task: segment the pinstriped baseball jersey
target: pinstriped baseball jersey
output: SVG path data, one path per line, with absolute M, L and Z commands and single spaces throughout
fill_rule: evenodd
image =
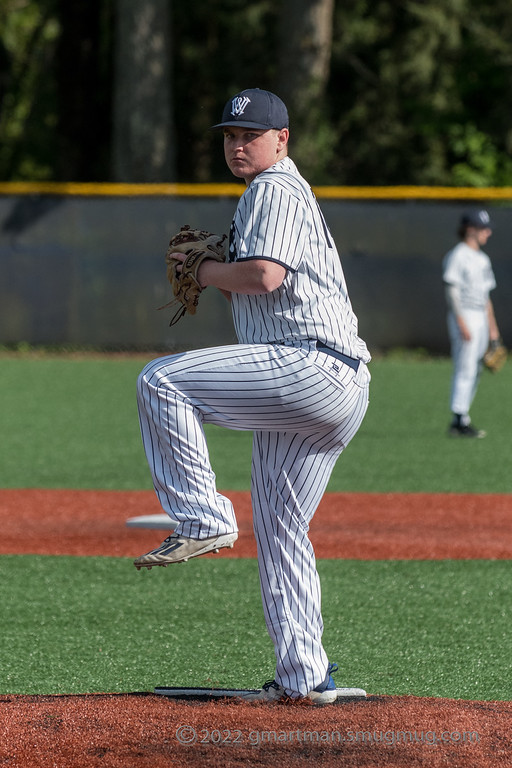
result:
M 240 200 L 230 231 L 229 260 L 234 261 L 252 259 L 267 259 L 280 263 L 288 270 L 283 284 L 269 296 L 237 294 L 232 295 L 233 317 L 238 338 L 243 343 L 277 343 L 311 349 L 311 340 L 316 340 L 353 358 L 368 362 L 370 358 L 366 344 L 358 335 L 358 323 L 352 308 L 338 252 L 312 190 L 301 176 L 292 160 L 287 157 L 256 177 Z

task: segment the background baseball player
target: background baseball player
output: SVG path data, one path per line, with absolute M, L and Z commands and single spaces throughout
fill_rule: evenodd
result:
M 485 431 L 476 429 L 472 424 L 469 412 L 476 392 L 485 354 L 490 340 L 498 340 L 500 335 L 496 321 L 492 302 L 489 293 L 497 286 L 489 257 L 481 249 L 492 234 L 491 223 L 488 212 L 484 210 L 472 210 L 463 215 L 458 232 L 461 241 L 445 255 L 443 263 L 443 276 L 448 307 L 448 331 L 450 336 L 453 371 L 450 406 L 453 416 L 449 431 L 450 436 L 477 438 L 485 437 Z
M 323 647 L 320 587 L 308 527 L 323 494 L 337 458 L 357 432 L 368 406 L 369 353 L 358 333 L 338 253 L 312 191 L 287 155 L 289 133 L 287 108 L 274 93 L 249 88 L 228 101 L 217 129 L 223 129 L 225 158 L 232 173 L 247 183 L 231 225 L 228 262 L 203 261 L 198 274 L 202 286 L 216 286 L 230 298 L 239 344 L 192 351 L 155 360 L 144 368 L 137 384 L 143 442 L 160 504 L 180 524 L 161 546 L 134 561 L 137 567 L 170 564 L 233 544 L 237 537 L 236 517 L 230 501 L 217 492 L 203 432 L 204 423 L 253 432 L 252 503 L 264 615 L 276 654 L 275 679 L 264 685 L 255 698 L 266 700 L 308 697 L 318 704 L 330 703 L 337 697 L 330 664 Z

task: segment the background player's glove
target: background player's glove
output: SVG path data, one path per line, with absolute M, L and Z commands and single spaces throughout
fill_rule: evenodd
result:
M 167 277 L 172 287 L 175 298 L 161 309 L 165 308 L 177 303 L 181 304 L 171 319 L 170 325 L 177 323 L 186 313 L 195 314 L 202 289 L 197 278 L 197 274 L 200 266 L 205 259 L 213 259 L 220 262 L 225 261 L 225 247 L 226 235 L 216 235 L 207 231 L 190 229 L 189 225 L 185 225 L 171 239 L 166 253 Z M 186 257 L 183 263 L 171 257 L 174 252 L 183 253 Z M 182 267 L 180 271 L 176 271 L 178 267 Z
M 507 357 L 507 350 L 501 339 L 491 341 L 485 354 L 483 359 L 485 367 L 492 372 L 498 372 L 505 364 Z

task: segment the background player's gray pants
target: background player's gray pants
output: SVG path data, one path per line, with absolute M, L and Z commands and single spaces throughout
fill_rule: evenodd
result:
M 451 389 L 450 406 L 452 413 L 467 416 L 476 393 L 483 364 L 483 358 L 489 342 L 489 328 L 486 310 L 475 311 L 463 310 L 462 315 L 471 335 L 471 339 L 467 341 L 463 340 L 454 315 L 449 312 L 448 319 L 448 327 L 451 344 L 451 353 L 454 367 L 453 372 Z
M 321 499 L 338 456 L 357 431 L 368 406 L 369 372 L 362 363 L 357 372 L 326 354 L 276 345 L 240 345 L 192 351 L 155 360 L 145 367 L 138 380 L 138 402 L 143 443 L 158 497 L 164 510 L 180 523 L 177 532 L 187 537 L 204 538 L 237 530 L 235 514 L 230 501 L 217 492 L 202 424 L 211 423 L 232 429 L 253 431 L 252 504 L 265 620 L 275 648 L 277 662 L 276 679 L 291 695 L 306 694 L 324 680 L 328 661 L 321 642 L 323 630 L 319 582 L 314 554 L 308 535 L 309 524 Z

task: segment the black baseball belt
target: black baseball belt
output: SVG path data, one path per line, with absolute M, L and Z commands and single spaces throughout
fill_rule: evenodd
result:
M 355 359 L 344 354 L 327 346 L 321 342 L 316 341 L 316 349 L 339 360 L 349 366 L 354 370 L 357 371 L 360 363 L 360 359 Z

